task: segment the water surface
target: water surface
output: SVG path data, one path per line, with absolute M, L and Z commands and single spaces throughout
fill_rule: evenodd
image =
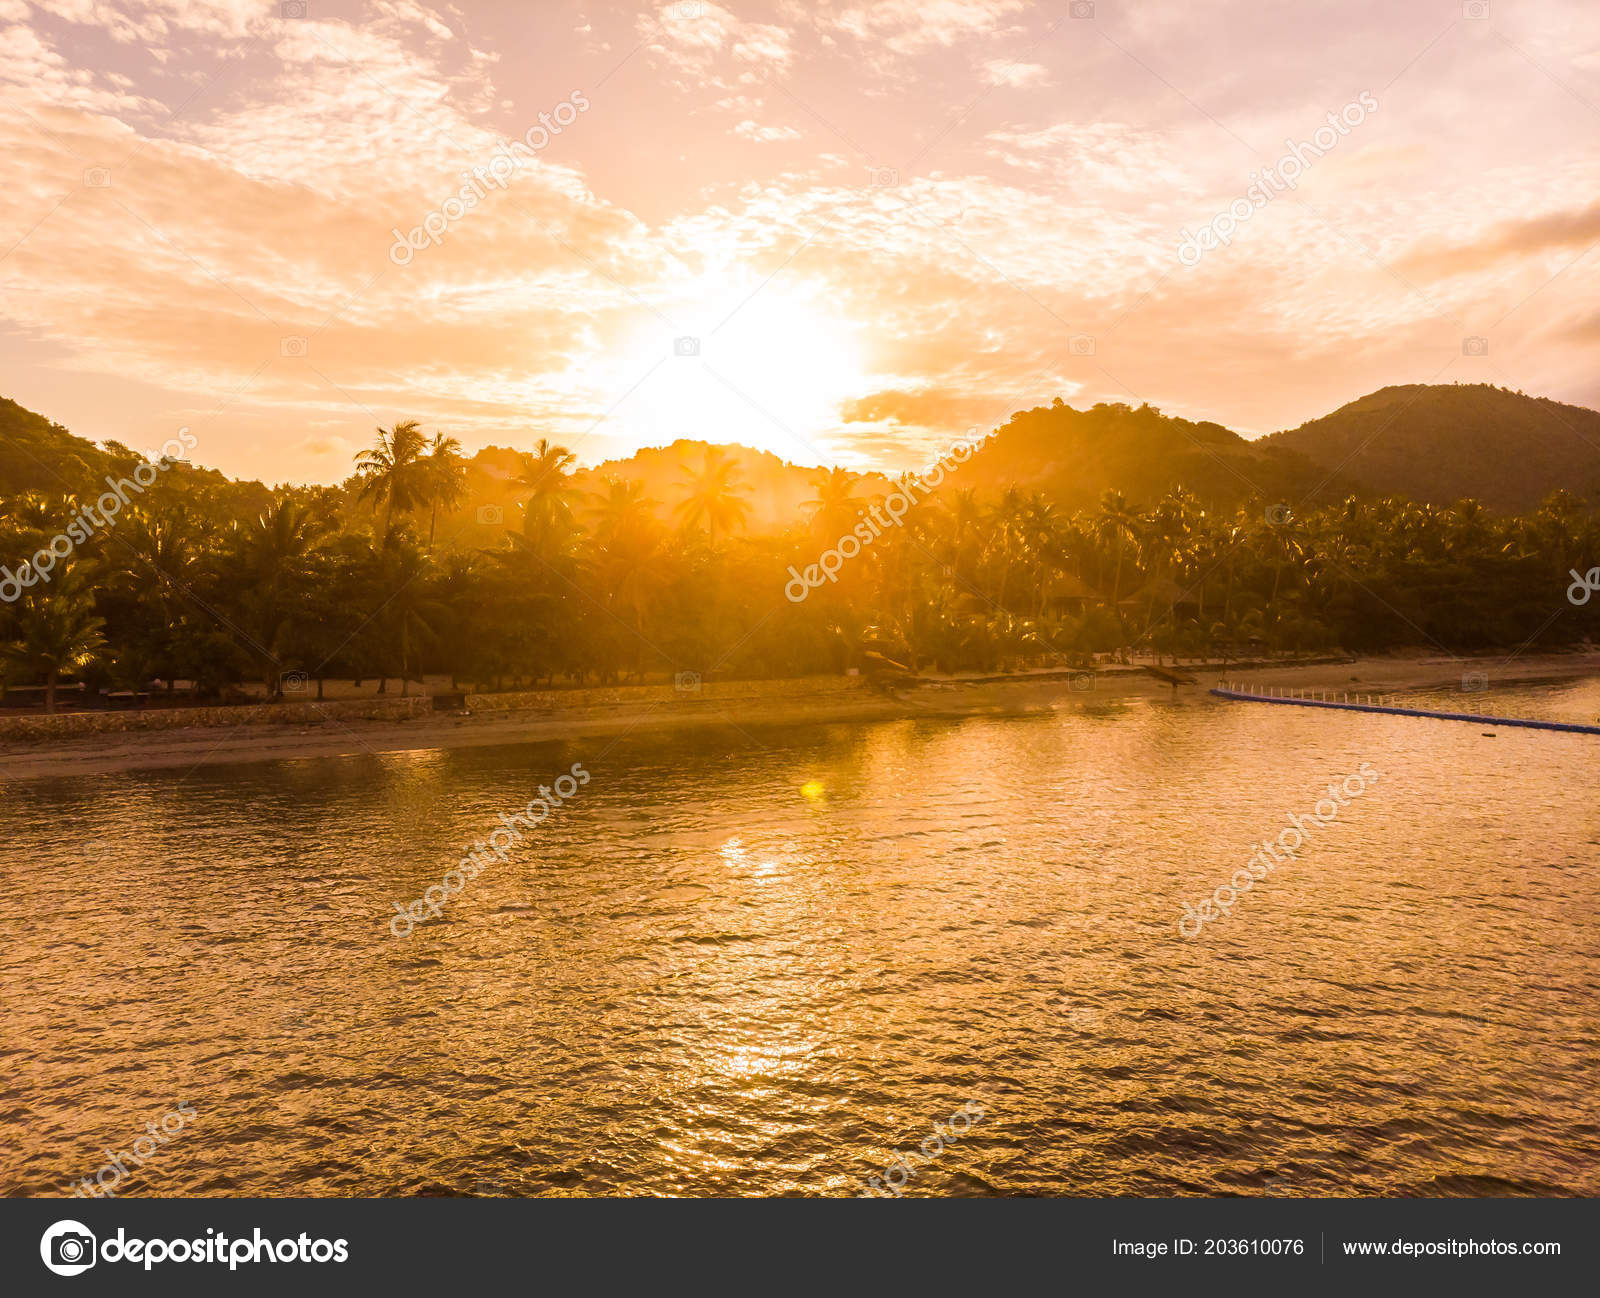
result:
M 0 1191 L 59 1194 L 184 1099 L 198 1116 L 118 1185 L 120 1195 L 855 1194 L 969 1103 L 984 1115 L 909 1178 L 906 1194 L 1600 1194 L 1600 938 L 1596 738 L 1263 705 L 1077 694 L 1030 716 L 762 729 L 302 761 L 7 785 L 0 815 L 0 988 Z M 574 761 L 593 777 L 518 850 L 474 879 L 439 920 L 396 940 L 388 919 Z M 1364 762 L 1381 777 L 1197 940 L 1178 935 L 1182 901 L 1200 899 Z M 1600 682 L 1495 690 L 1485 704 L 1573 720 L 1600 716 Z

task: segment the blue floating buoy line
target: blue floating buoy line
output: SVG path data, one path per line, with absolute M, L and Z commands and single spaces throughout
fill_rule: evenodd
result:
M 1258 702 L 1469 722 L 1481 724 L 1600 735 L 1600 725 L 1593 725 L 1521 718 L 1510 718 L 1403 707 L 1387 702 L 1389 696 L 1318 690 L 1294 689 L 1285 687 L 1228 685 L 1209 690 L 1213 696 L 1239 701 Z

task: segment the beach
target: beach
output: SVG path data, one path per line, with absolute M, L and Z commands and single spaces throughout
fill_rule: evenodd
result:
M 1391 694 L 1411 690 L 1460 689 L 1466 676 L 1482 677 L 1482 690 L 1471 694 L 1474 710 L 1490 711 L 1495 685 L 1600 674 L 1600 651 L 1517 656 L 1392 655 L 1314 660 L 1300 663 L 1184 664 L 1168 669 L 1194 678 L 1195 685 L 1170 686 L 1136 666 L 1104 665 L 1089 673 L 1054 670 L 995 675 L 924 676 L 915 686 L 883 694 L 859 678 L 836 678 L 836 688 L 817 689 L 818 682 L 760 682 L 759 694 L 676 691 L 670 686 L 617 691 L 634 696 L 599 704 L 587 702 L 594 692 L 573 692 L 572 706 L 559 702 L 560 691 L 541 696 L 546 706 L 497 708 L 494 695 L 473 695 L 471 713 L 431 712 L 404 720 L 341 719 L 330 708 L 321 720 L 309 725 L 261 724 L 109 733 L 0 743 L 0 780 L 33 780 L 325 757 L 469 748 L 585 738 L 612 739 L 639 732 L 722 728 L 737 734 L 743 727 L 1005 714 L 1084 706 L 1116 697 L 1191 695 L 1227 681 L 1290 688 Z

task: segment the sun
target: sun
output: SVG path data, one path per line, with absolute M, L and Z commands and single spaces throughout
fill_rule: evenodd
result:
M 661 313 L 684 331 L 676 334 L 660 318 L 638 328 L 623 352 L 636 375 L 649 375 L 616 411 L 616 430 L 638 445 L 661 444 L 680 437 L 745 444 L 802 464 L 838 463 L 843 448 L 837 445 L 840 404 L 867 387 L 856 325 L 820 304 L 820 294 L 721 276 L 701 278 L 679 308 Z

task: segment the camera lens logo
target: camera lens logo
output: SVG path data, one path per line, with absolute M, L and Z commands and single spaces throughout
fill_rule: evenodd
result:
M 93 1267 L 96 1263 L 97 1249 L 95 1236 L 81 1223 L 69 1219 L 55 1223 L 46 1230 L 41 1241 L 41 1256 L 45 1266 L 53 1273 L 66 1276 L 77 1275 Z

